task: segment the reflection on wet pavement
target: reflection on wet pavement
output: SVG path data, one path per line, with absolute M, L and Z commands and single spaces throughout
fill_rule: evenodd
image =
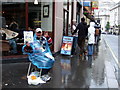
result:
M 100 50 L 97 54 L 97 56 L 93 62 L 94 64 L 94 66 L 92 70 L 92 75 L 90 88 L 108 88 L 106 79 L 105 70 L 105 56 L 106 50 L 104 45 L 101 41 L 99 45 L 99 50 Z
M 61 64 L 60 65 L 60 69 L 61 71 L 59 72 L 61 76 L 61 84 L 59 84 L 59 86 L 61 85 L 63 89 L 64 88 L 107 88 L 107 84 L 105 72 L 105 58 L 104 53 L 106 53 L 106 49 L 103 47 L 105 47 L 103 43 L 102 42 L 102 45 L 100 41 L 99 48 L 99 52 L 98 52 L 94 54 L 93 63 L 94 64 L 91 69 L 90 67 L 89 69 L 88 64 L 88 58 L 86 58 L 86 61 L 81 61 L 79 58 L 79 49 L 77 49 L 77 54 L 72 57 L 63 55 L 60 55 L 56 57 L 57 63 Z M 53 67 L 54 73 L 55 71 Z M 58 78 L 60 78 L 59 76 Z
M 62 84 L 64 84 L 64 87 L 67 88 L 88 88 L 88 87 L 90 80 L 89 79 L 91 78 L 88 78 L 88 75 L 90 75 L 89 68 L 87 68 L 87 63 L 85 62 L 81 62 L 78 64 L 79 57 L 78 59 L 77 59 L 72 58 L 72 59 L 73 60 L 69 59 L 65 58 L 67 59 L 63 58 L 65 59 L 60 59 L 62 72 L 61 71 L 62 77 Z

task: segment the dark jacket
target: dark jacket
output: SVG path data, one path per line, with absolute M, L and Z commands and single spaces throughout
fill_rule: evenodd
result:
M 82 22 L 78 24 L 74 32 L 73 33 L 73 34 L 77 32 L 77 30 L 79 30 L 78 33 L 78 37 L 84 37 L 85 38 L 87 36 L 88 32 L 88 27 L 86 22 Z

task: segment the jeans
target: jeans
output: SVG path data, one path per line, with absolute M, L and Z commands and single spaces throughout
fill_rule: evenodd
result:
M 88 44 L 88 55 L 93 55 L 94 49 L 94 45 L 92 44 Z
M 94 45 L 92 44 L 88 44 L 88 62 L 91 67 L 92 63 L 92 58 L 94 51 Z
M 41 77 L 43 75 L 49 74 L 47 73 L 52 69 L 42 69 Z
M 17 52 L 17 45 L 15 39 L 11 39 L 10 38 L 9 43 L 11 47 L 12 48 L 11 53 L 16 54 Z

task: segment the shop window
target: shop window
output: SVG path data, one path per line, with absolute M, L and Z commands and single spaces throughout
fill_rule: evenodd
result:
M 64 36 L 68 36 L 68 32 L 69 34 L 68 30 L 69 18 L 69 0 L 65 1 L 64 3 L 63 16 L 63 34 Z
M 39 5 L 34 5 L 32 2 L 27 5 L 29 5 L 28 10 L 29 14 L 28 12 L 28 25 L 33 28 L 35 29 L 36 28 L 41 27 L 41 3 L 37 4 Z
M 13 31 L 18 33 L 18 36 L 13 39 L 15 40 L 17 47 L 17 52 L 18 50 L 17 54 L 20 55 L 18 54 L 23 54 L 22 51 L 22 47 L 24 44 L 24 40 L 23 36 L 24 38 L 23 32 L 29 29 L 27 28 L 30 27 L 33 29 L 39 28 L 38 27 L 43 29 L 43 31 L 48 31 L 52 32 L 52 3 L 50 2 L 40 2 L 38 3 L 40 4 L 36 5 L 32 2 L 5 2 L 3 3 L 2 4 L 2 16 L 1 18 L 3 22 L 2 23 L 4 24 L 2 28 Z M 50 12 L 48 14 L 50 15 L 46 17 L 43 17 L 43 6 L 44 6 L 47 5 L 50 7 L 48 8 Z M 7 49 L 8 54 L 4 54 L 7 55 L 15 55 L 8 52 L 12 52 L 10 51 L 13 50 L 13 47 L 9 46 L 9 49 Z M 11 23 L 14 21 L 17 23 L 13 24 L 12 29 L 11 28 Z M 8 39 L 7 41 L 9 43 L 10 43 Z M 8 43 L 7 45 L 9 45 Z M 14 43 L 13 45 L 15 45 Z M 16 29 L 13 29 L 14 28 Z
M 14 38 L 14 41 L 10 42 L 10 40 L 6 39 L 7 43 L 8 41 L 9 48 L 8 46 L 9 50 L 8 48 L 6 52 L 5 50 L 5 54 L 4 53 L 3 51 L 3 55 L 10 55 L 14 55 L 13 51 L 12 53 L 11 51 L 16 47 L 16 50 L 17 48 L 17 53 L 14 53 L 17 54 L 23 54 L 22 51 L 22 46 L 24 45 L 23 32 L 24 31 L 26 30 L 26 27 L 32 27 L 34 29 L 38 27 L 41 27 L 41 6 L 40 2 L 39 5 L 34 5 L 33 2 L 28 2 L 28 6 L 26 9 L 26 3 L 24 2 L 6 2 L 2 3 L 2 23 L 5 25 L 2 25 L 3 30 L 5 29 L 19 33 L 18 34 L 18 36 Z M 25 20 L 27 20 L 26 17 L 27 15 L 28 17 L 28 21 Z M 28 10 L 28 13 L 26 13 L 26 10 Z M 15 22 L 15 24 L 12 23 Z M 13 47 L 11 46 L 15 46 Z M 26 24 L 27 23 L 29 24 Z M 27 25 L 29 26 L 26 26 Z M 13 44 L 10 44 L 11 43 Z M 7 54 L 6 53 L 7 51 Z M 16 44 L 17 46 L 16 45 L 15 47 Z

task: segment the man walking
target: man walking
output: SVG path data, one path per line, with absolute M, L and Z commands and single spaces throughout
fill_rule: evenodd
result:
M 82 19 L 81 17 L 81 22 L 78 24 L 76 28 L 72 34 L 75 34 L 78 30 L 78 45 L 80 48 L 80 57 L 82 57 L 85 52 L 84 45 L 85 47 L 85 40 L 88 33 L 88 29 L 87 24 L 85 21 L 85 20 L 84 16 Z

